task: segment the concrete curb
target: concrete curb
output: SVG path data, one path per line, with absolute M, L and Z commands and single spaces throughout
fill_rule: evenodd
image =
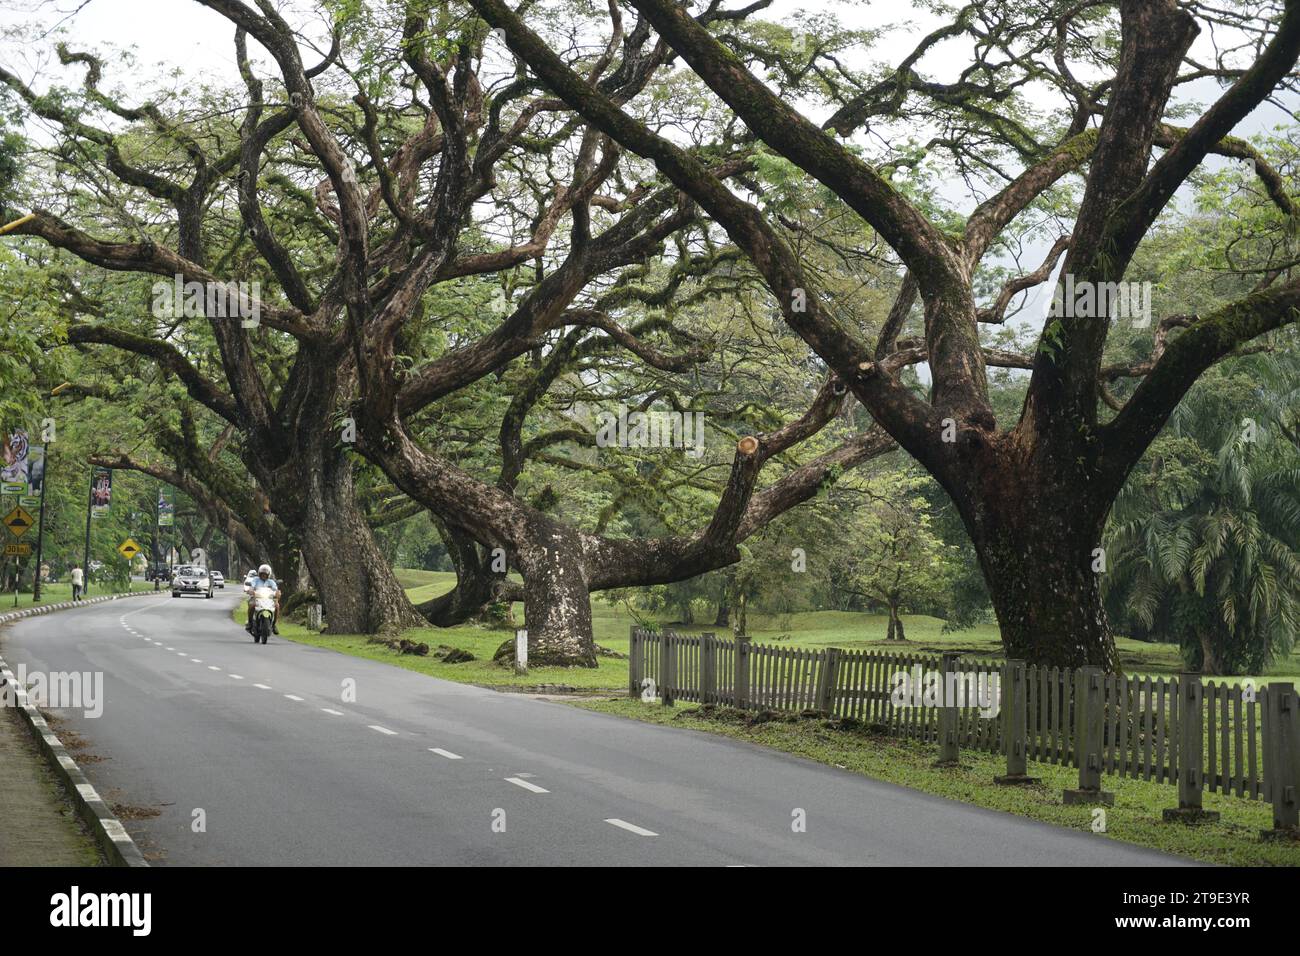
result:
M 0 656 L 0 687 L 7 687 L 6 696 L 12 693 L 18 711 L 50 765 L 63 782 L 78 812 L 107 856 L 112 866 L 147 867 L 148 863 L 122 824 L 86 777 L 29 697 L 4 659 Z M 0 624 L 53 611 L 158 592 L 134 592 L 130 594 L 107 595 L 80 601 L 48 605 L 0 615 Z

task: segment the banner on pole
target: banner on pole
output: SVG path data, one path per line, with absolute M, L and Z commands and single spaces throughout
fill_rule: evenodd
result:
M 95 467 L 92 475 L 91 508 L 92 515 L 97 517 L 107 514 L 111 505 L 112 483 L 112 473 L 110 469 L 102 467 Z
M 16 428 L 11 432 L 0 434 L 0 494 L 21 496 L 29 494 L 29 461 L 30 447 L 27 432 L 21 428 Z
M 38 499 L 42 494 L 46 468 L 46 445 L 33 445 L 29 447 L 27 467 L 27 484 L 28 488 L 26 495 Z
M 159 527 L 172 527 L 174 523 L 174 510 L 173 493 L 171 489 L 163 489 L 159 491 L 158 504 L 158 519 L 157 523 Z

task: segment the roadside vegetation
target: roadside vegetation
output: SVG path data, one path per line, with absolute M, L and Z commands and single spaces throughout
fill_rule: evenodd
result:
M 334 635 L 312 632 L 300 624 L 281 621 L 281 636 L 300 642 L 398 666 L 440 678 L 486 686 L 528 688 L 551 685 L 582 690 L 627 688 L 628 672 L 626 657 L 599 656 L 597 668 L 533 667 L 526 677 L 517 677 L 510 666 L 493 663 L 492 657 L 503 643 L 513 639 L 513 628 L 466 624 L 448 628 L 417 628 L 402 633 L 406 640 L 430 645 L 429 656 L 401 653 L 361 635 Z M 749 639 L 755 642 L 814 648 L 828 647 L 932 653 L 955 650 L 987 661 L 1005 657 L 995 625 L 976 625 L 961 631 L 945 631 L 942 619 L 924 615 L 902 615 L 907 637 L 905 642 L 885 639 L 890 615 L 839 611 L 812 611 L 773 615 L 750 614 Z M 671 614 L 593 600 L 592 620 L 598 646 L 621 656 L 628 652 L 629 627 L 639 623 L 688 633 L 711 632 L 724 637 L 730 632 L 701 623 L 686 625 L 671 623 Z M 1126 674 L 1174 675 L 1184 667 L 1178 645 L 1120 638 L 1116 641 Z M 398 568 L 396 575 L 414 604 L 428 600 L 454 588 L 455 574 Z M 1253 678 L 1260 684 L 1280 679 L 1300 683 L 1300 655 L 1293 651 L 1287 658 L 1276 661 L 1262 673 L 1218 678 L 1232 682 Z M 474 655 L 475 660 L 454 664 L 443 663 L 435 654 L 439 646 L 463 649 Z M 520 613 L 518 627 L 527 624 Z

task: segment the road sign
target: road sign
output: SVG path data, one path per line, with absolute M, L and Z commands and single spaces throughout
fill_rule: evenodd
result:
M 4 557 L 29 557 L 31 554 L 31 545 L 23 543 L 4 544 Z
M 0 520 L 15 538 L 20 537 L 28 531 L 34 523 L 33 516 L 20 506 L 15 508 Z
M 129 561 L 136 555 L 141 552 L 142 548 L 132 539 L 128 538 L 117 548 L 118 552 Z

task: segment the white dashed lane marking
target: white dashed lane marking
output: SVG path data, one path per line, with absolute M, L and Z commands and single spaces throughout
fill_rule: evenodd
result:
M 439 755 L 447 759 L 454 760 L 458 760 L 462 759 L 461 756 L 441 748 L 429 748 L 431 753 L 432 752 Z
M 617 818 L 609 818 L 604 821 L 614 826 L 628 831 L 641 836 L 645 836 L 654 837 L 659 835 L 654 832 L 627 822 Z
M 285 694 L 284 697 L 290 700 L 297 702 L 301 702 L 305 699 L 291 694 Z
M 343 712 L 336 710 L 328 708 L 321 708 L 322 711 L 329 714 L 337 716 L 344 716 Z
M 506 781 L 534 793 L 543 794 L 551 792 L 545 789 L 519 777 L 506 777 Z
M 397 732 L 379 725 L 368 725 L 369 728 L 385 735 L 397 735 Z
M 268 690 L 273 689 L 269 686 L 261 683 L 255 683 L 253 686 L 259 689 Z
M 231 673 L 227 675 L 232 679 L 241 680 L 245 679 L 240 675 Z

